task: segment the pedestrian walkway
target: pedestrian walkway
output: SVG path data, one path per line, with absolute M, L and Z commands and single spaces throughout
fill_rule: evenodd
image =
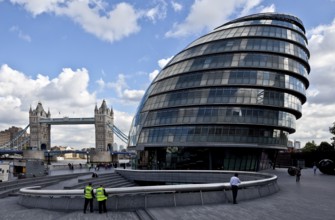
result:
M 334 204 L 335 192 L 334 188 L 335 184 L 335 176 L 331 176 L 320 174 L 314 175 L 312 169 L 303 169 L 301 179 L 299 183 L 295 183 L 295 177 L 289 176 L 286 169 L 267 170 L 266 172 L 273 173 L 278 176 L 278 184 L 280 188 L 279 192 L 267 197 L 246 201 L 242 201 L 236 205 L 230 204 L 198 206 L 176 207 L 151 208 L 147 210 L 153 219 L 160 220 L 223 220 L 234 220 L 238 219 L 255 220 L 263 219 L 284 220 L 294 219 L 313 220 L 321 219 L 326 220 L 333 220 L 335 215 L 335 206 Z M 1 214 L 0 219 L 19 219 L 32 220 L 45 219 L 64 220 L 71 219 L 75 220 L 84 219 L 93 219 L 138 220 L 139 218 L 135 212 L 109 212 L 105 214 L 92 213 L 88 214 L 84 214 L 80 211 L 72 212 L 69 213 L 37 209 L 27 209 L 17 204 L 18 197 L 9 197 L 4 199 L 0 199 L 0 210 Z

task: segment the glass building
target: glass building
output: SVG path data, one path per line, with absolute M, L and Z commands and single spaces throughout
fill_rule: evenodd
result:
M 308 75 L 310 71 L 308 60 L 310 55 L 307 46 L 307 40 L 303 23 L 296 17 L 290 15 L 274 13 L 263 13 L 243 17 L 229 22 L 217 28 L 196 40 L 179 53 L 167 64 L 153 81 L 147 90 L 139 106 L 133 121 L 129 136 L 129 148 L 135 148 L 138 153 L 138 169 L 207 169 L 244 170 L 255 171 L 269 168 L 276 160 L 276 156 L 279 150 L 287 149 L 288 135 L 295 132 L 295 121 L 302 116 L 302 106 L 306 101 L 306 90 L 309 86 Z

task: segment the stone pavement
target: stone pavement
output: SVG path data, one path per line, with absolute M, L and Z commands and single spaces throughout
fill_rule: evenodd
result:
M 218 219 L 233 220 L 243 219 L 250 220 L 268 219 L 281 220 L 301 219 L 308 220 L 320 219 L 325 220 L 335 219 L 335 205 L 334 201 L 335 195 L 335 176 L 331 176 L 320 174 L 314 175 L 312 169 L 306 169 L 302 170 L 301 182 L 295 183 L 295 177 L 288 176 L 287 169 L 278 169 L 274 170 L 267 170 L 266 172 L 273 173 L 278 176 L 278 184 L 280 188 L 279 192 L 270 196 L 248 201 L 243 201 L 236 205 L 230 204 L 198 206 L 151 208 L 147 210 L 155 220 L 214 220 Z M 61 220 L 93 219 L 138 220 L 138 216 L 133 212 L 109 212 L 106 214 L 98 214 L 97 212 L 90 214 L 84 214 L 79 211 L 68 213 L 37 209 L 27 209 L 17 204 L 18 197 L 9 197 L 0 200 L 0 220 L 15 219 L 36 220 L 40 219 Z

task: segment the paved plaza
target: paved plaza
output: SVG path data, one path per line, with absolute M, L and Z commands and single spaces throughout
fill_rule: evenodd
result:
M 300 183 L 295 183 L 295 177 L 289 176 L 286 169 L 277 169 L 275 170 L 267 170 L 268 173 L 273 173 L 278 176 L 278 184 L 280 188 L 279 192 L 267 197 L 246 201 L 242 201 L 236 205 L 230 204 L 198 206 L 177 207 L 155 208 L 151 208 L 147 210 L 153 219 L 160 220 L 223 220 L 235 220 L 239 219 L 252 220 L 260 219 L 265 220 L 269 219 L 278 220 L 289 220 L 294 219 L 315 220 L 313 219 L 331 220 L 335 219 L 335 205 L 334 201 L 335 195 L 335 176 L 330 176 L 319 173 L 314 175 L 312 169 L 303 169 Z M 9 197 L 4 199 L 0 199 L 0 219 L 16 219 L 33 220 L 42 219 L 59 220 L 96 219 L 135 220 L 139 219 L 135 212 L 109 212 L 106 214 L 100 214 L 96 212 L 91 214 L 84 214 L 80 211 L 72 212 L 68 213 L 37 209 L 27 209 L 17 204 L 18 197 Z

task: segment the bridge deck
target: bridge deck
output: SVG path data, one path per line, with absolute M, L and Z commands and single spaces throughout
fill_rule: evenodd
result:
M 44 123 L 52 125 L 61 125 L 78 124 L 94 124 L 95 122 L 95 118 L 73 118 L 65 117 L 63 118 L 56 118 L 42 119 L 41 118 L 40 123 Z

